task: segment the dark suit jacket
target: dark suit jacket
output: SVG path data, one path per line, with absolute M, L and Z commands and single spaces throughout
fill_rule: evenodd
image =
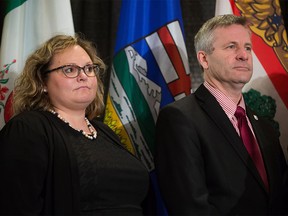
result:
M 161 193 L 170 215 L 216 215 L 230 215 L 247 214 L 272 215 L 280 213 L 287 213 L 288 200 L 287 195 L 287 166 L 278 138 L 270 125 L 262 119 L 256 120 L 252 111 L 247 108 L 247 114 L 250 120 L 261 149 L 267 172 L 271 191 L 267 192 L 255 167 L 234 127 L 217 101 L 202 84 L 194 94 L 173 103 L 167 106 L 161 110 L 157 121 L 156 132 L 156 147 L 155 164 Z

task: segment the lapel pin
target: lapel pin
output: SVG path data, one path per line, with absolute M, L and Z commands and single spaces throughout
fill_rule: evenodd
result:
M 258 120 L 258 117 L 255 115 L 253 115 L 255 120 Z

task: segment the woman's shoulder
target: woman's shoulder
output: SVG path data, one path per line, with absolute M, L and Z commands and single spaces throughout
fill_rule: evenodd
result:
M 40 122 L 44 121 L 44 123 L 47 119 L 47 112 L 43 111 L 38 111 L 35 110 L 31 111 L 26 111 L 18 114 L 12 117 L 7 123 L 7 124 L 11 123 L 20 122 L 27 122 L 32 123 L 30 122 L 36 123 L 40 121 Z
M 1 144 L 10 143 L 15 143 L 20 146 L 23 143 L 30 143 L 29 146 L 39 145 L 40 143 L 44 144 L 49 143 L 50 137 L 54 130 L 49 120 L 45 115 L 45 112 L 41 111 L 26 111 L 16 115 L 6 123 L 0 132 L 0 140 Z
M 6 123 L 2 129 L 3 130 L 9 130 L 19 128 L 24 128 L 28 129 L 29 128 L 32 130 L 41 130 L 41 128 L 46 128 L 49 123 L 48 118 L 47 112 L 43 111 L 25 111 L 14 116 Z

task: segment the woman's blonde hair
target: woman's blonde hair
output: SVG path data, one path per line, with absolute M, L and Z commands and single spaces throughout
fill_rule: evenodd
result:
M 18 114 L 24 111 L 35 110 L 45 110 L 52 109 L 53 107 L 50 101 L 48 94 L 44 92 L 44 87 L 46 83 L 48 75 L 46 72 L 54 54 L 60 52 L 69 47 L 77 45 L 81 46 L 88 54 L 93 62 L 99 65 L 100 69 L 100 75 L 96 75 L 98 84 L 95 98 L 86 109 L 86 116 L 90 119 L 100 115 L 104 109 L 104 98 L 103 100 L 104 90 L 103 83 L 100 76 L 102 76 L 106 68 L 104 63 L 97 55 L 97 51 L 93 43 L 76 34 L 75 36 L 61 35 L 57 35 L 48 40 L 27 58 L 23 71 L 17 79 L 16 77 L 13 98 L 13 107 L 14 115 Z

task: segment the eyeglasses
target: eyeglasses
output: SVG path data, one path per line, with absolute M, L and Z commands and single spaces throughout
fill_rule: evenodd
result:
M 81 67 L 77 65 L 65 65 L 49 70 L 46 71 L 46 73 L 48 73 L 61 69 L 65 76 L 69 78 L 73 78 L 78 77 L 81 71 L 81 70 L 89 77 L 94 77 L 99 74 L 100 68 L 98 64 L 89 64 L 82 67 Z

